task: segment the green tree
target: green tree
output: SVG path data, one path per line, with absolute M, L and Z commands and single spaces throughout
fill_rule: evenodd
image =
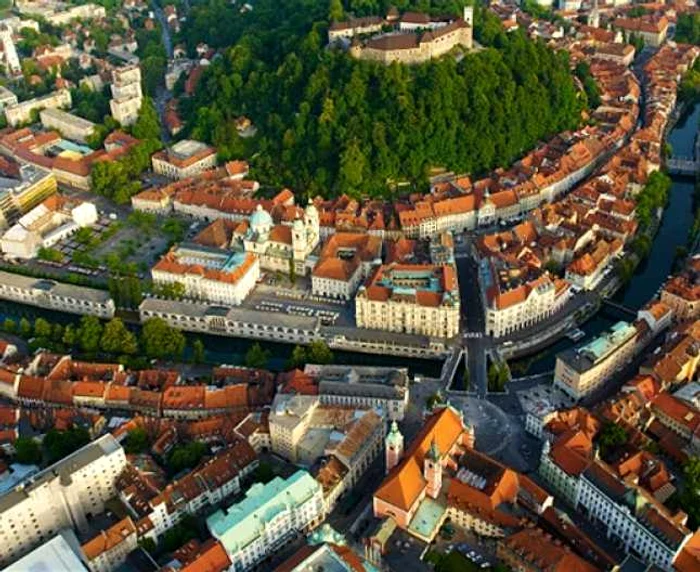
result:
M 15 455 L 15 461 L 21 464 L 32 464 L 37 465 L 41 463 L 42 459 L 42 455 L 41 448 L 38 441 L 30 437 L 19 437 L 14 441 Z
M 128 432 L 126 439 L 124 441 L 124 449 L 127 454 L 139 454 L 148 450 L 149 445 L 149 441 L 147 433 L 143 428 L 139 427 Z
M 51 325 L 51 334 L 52 340 L 56 343 L 61 343 L 64 333 L 64 328 L 60 323 L 56 323 Z
M 442 397 L 439 392 L 438 392 L 429 396 L 426 400 L 426 408 L 431 411 L 435 406 L 440 404 L 444 402 Z
M 380 66 L 373 62 L 352 60 L 343 50 L 326 49 L 322 33 L 331 12 L 330 1 L 312 3 L 290 0 L 283 5 L 268 0 L 259 1 L 253 14 L 240 15 L 225 7 L 193 8 L 188 17 L 186 40 L 191 49 L 200 41 L 227 49 L 203 72 L 193 96 L 180 99 L 178 108 L 192 136 L 226 147 L 225 155 L 244 148 L 257 178 L 271 185 L 285 184 L 305 189 L 310 196 L 346 193 L 387 198 L 402 189 L 428 189 L 427 174 L 435 166 L 477 175 L 512 162 L 544 138 L 579 125 L 587 97 L 581 97 L 572 77 L 568 53 L 550 49 L 542 42 L 529 40 L 523 31 L 505 32 L 496 16 L 475 5 L 475 37 L 485 48 L 456 61 L 451 55 L 417 65 Z M 415 2 L 400 4 L 399 8 L 459 14 L 464 2 L 446 1 Z M 255 119 L 257 134 L 242 144 L 231 125 L 241 114 Z M 344 5 L 356 15 L 380 14 L 387 6 L 375 0 L 354 0 Z M 335 3 L 333 16 L 340 15 Z
M 193 441 L 188 443 L 180 445 L 176 445 L 169 454 L 167 460 L 167 465 L 170 472 L 174 475 L 185 469 L 190 469 L 196 467 L 207 452 L 207 448 L 205 444 L 199 441 Z
M 341 0 L 330 0 L 329 11 L 328 17 L 330 21 L 341 22 L 344 18 L 344 9 Z
M 329 347 L 323 340 L 313 340 L 308 346 L 306 350 L 307 362 L 315 364 L 331 364 L 334 360 L 334 356 L 331 349 Z
M 675 35 L 674 39 L 679 42 L 700 45 L 700 13 L 682 13 L 678 15 Z
M 142 103 L 137 119 L 132 129 L 133 136 L 144 141 L 145 139 L 160 141 L 161 128 L 158 114 L 152 99 L 149 97 L 144 97 Z
M 68 324 L 65 328 L 63 334 L 62 341 L 69 349 L 76 345 L 77 341 L 77 333 L 74 326 L 72 324 Z
M 87 353 L 94 353 L 99 351 L 103 328 L 99 318 L 92 316 L 83 316 L 80 321 L 77 333 L 77 341 L 81 349 Z
M 138 349 L 138 345 L 136 337 L 132 332 L 128 330 L 120 318 L 114 318 L 106 324 L 101 337 L 100 344 L 101 349 L 106 353 L 132 355 L 137 353 Z
M 353 140 L 350 144 L 341 154 L 340 163 L 339 182 L 341 190 L 350 194 L 355 194 L 360 191 L 364 180 L 364 174 L 367 168 L 367 160 L 357 140 Z
M 179 522 L 164 533 L 161 542 L 161 547 L 164 552 L 168 553 L 172 552 L 198 536 L 198 527 L 196 518 L 187 514 Z
M 46 434 L 43 441 L 43 446 L 47 454 L 49 463 L 54 463 L 62 459 L 90 442 L 90 436 L 87 430 L 81 427 L 74 426 L 67 430 L 61 431 L 54 429 L 49 430 Z
M 10 318 L 5 318 L 3 322 L 2 328 L 5 332 L 13 334 L 17 331 L 17 322 Z
M 681 508 L 689 516 L 688 527 L 695 531 L 700 525 L 700 457 L 692 456 L 683 464 L 683 484 L 679 492 L 672 499 L 673 503 L 677 508 Z
M 169 326 L 162 318 L 151 318 L 144 323 L 141 336 L 141 345 L 147 357 L 151 358 L 162 359 L 166 358 L 179 359 L 182 355 L 184 351 L 186 343 L 184 335 L 178 330 Z
M 261 461 L 256 468 L 253 474 L 253 480 L 258 483 L 266 484 L 275 478 L 276 474 L 273 467 L 269 462 Z
M 52 329 L 51 325 L 48 321 L 40 317 L 35 320 L 34 325 L 34 335 L 38 338 L 43 339 L 47 339 L 51 338 L 52 334 Z
M 261 369 L 265 369 L 272 353 L 268 350 L 264 349 L 258 343 L 254 343 L 248 350 L 245 355 L 245 366 L 250 368 Z
M 304 366 L 307 361 L 306 349 L 302 346 L 295 346 L 287 363 L 287 369 L 291 369 L 300 368 Z
M 196 338 L 192 344 L 192 359 L 193 363 L 198 364 L 204 363 L 205 359 L 205 348 L 204 344 L 200 338 Z
M 627 433 L 621 425 L 611 422 L 606 422 L 601 429 L 597 437 L 597 441 L 603 455 L 607 455 L 612 450 L 626 443 L 628 438 Z
M 32 325 L 30 321 L 26 318 L 22 317 L 19 323 L 19 335 L 23 338 L 27 339 L 27 338 L 31 337 L 32 333 Z

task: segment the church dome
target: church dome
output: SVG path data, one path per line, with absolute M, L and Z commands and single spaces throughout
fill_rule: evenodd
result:
M 263 209 L 261 205 L 257 205 L 256 210 L 250 218 L 249 223 L 252 230 L 258 233 L 265 233 L 269 231 L 273 223 L 271 215 Z

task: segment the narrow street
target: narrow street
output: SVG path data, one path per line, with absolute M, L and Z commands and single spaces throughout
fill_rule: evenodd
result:
M 163 142 L 166 143 L 170 140 L 170 134 L 166 126 L 165 119 L 165 112 L 167 103 L 172 97 L 172 93 L 165 88 L 164 82 L 158 87 L 154 103 L 158 112 L 161 125 L 161 137 Z M 156 1 L 151 1 L 150 6 L 153 10 L 160 27 L 162 40 L 169 63 L 173 58 L 173 45 L 169 27 L 167 23 L 162 9 Z

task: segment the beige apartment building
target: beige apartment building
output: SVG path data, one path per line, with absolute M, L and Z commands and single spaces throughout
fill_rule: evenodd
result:
M 59 462 L 30 478 L 0 497 L 0 563 L 7 564 L 47 541 L 65 528 L 77 528 L 86 532 L 90 518 L 105 511 L 105 502 L 116 495 L 115 481 L 127 464 L 124 450 L 111 434 L 107 434 L 80 449 Z
M 412 265 L 393 264 L 380 267 L 366 285 L 361 286 L 356 297 L 356 327 L 444 338 L 451 338 L 459 334 L 460 308 L 460 298 L 455 268 L 450 265 Z
M 596 390 L 616 371 L 625 365 L 637 350 L 638 331 L 635 325 L 625 322 L 617 322 L 610 330 L 584 345 L 564 351 L 557 355 L 554 376 L 554 385 L 565 393 L 576 402 Z
M 32 118 L 32 112 L 50 108 L 70 108 L 72 104 L 72 100 L 69 89 L 62 89 L 46 95 L 12 105 L 7 106 L 4 111 L 8 124 L 13 127 L 29 122 Z
M 95 124 L 85 119 L 59 109 L 48 108 L 40 111 L 40 120 L 43 126 L 48 129 L 55 129 L 65 138 L 83 143 L 86 143 L 88 139 L 94 132 Z

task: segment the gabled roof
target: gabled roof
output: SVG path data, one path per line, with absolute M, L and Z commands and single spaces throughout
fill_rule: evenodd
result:
M 402 510 L 409 510 L 413 505 L 426 485 L 426 481 L 423 477 L 423 461 L 434 440 L 437 447 L 443 456 L 447 454 L 459 440 L 464 430 L 462 418 L 456 410 L 448 406 L 437 411 L 428 419 L 406 453 L 403 461 L 389 473 L 375 493 L 375 497 Z

